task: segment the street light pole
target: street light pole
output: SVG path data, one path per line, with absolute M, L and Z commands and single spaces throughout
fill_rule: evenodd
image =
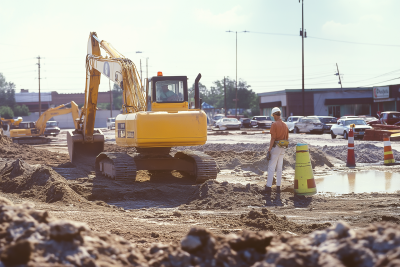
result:
M 235 32 L 236 36 L 236 81 L 235 85 L 236 83 L 235 96 L 235 116 L 237 119 L 237 105 L 238 101 L 237 96 L 237 90 L 238 92 L 237 87 L 237 36 L 238 32 L 236 30 Z M 241 31 L 243 32 L 239 32 L 239 33 L 245 33 L 249 31 Z M 225 31 L 228 32 L 230 33 L 234 31 L 232 31 L 228 30 L 230 31 Z
M 300 34 L 302 38 L 302 112 L 303 114 L 301 115 L 305 116 L 305 97 L 304 80 L 304 38 L 308 37 L 304 28 L 304 11 L 303 13 L 304 7 L 304 0 L 301 0 L 302 2 L 302 27 L 300 31 Z M 299 1 L 300 4 L 300 0 Z

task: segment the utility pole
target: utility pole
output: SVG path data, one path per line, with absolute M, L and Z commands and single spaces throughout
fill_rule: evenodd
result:
M 113 107 L 112 94 L 112 90 L 110 84 L 110 80 L 109 78 L 109 82 L 110 94 L 110 118 L 112 118 L 112 111 Z
M 235 101 L 235 116 L 237 119 L 237 101 L 238 103 L 237 94 L 237 30 L 236 33 L 236 86 Z
M 40 87 L 40 78 L 41 80 L 40 75 L 40 59 L 41 59 L 39 55 L 37 58 L 38 59 L 38 63 L 36 63 L 38 66 L 38 78 L 39 84 L 38 82 L 39 86 L 39 118 L 41 115 L 41 102 Z
M 141 84 L 143 84 L 142 73 L 142 69 L 141 58 L 140 61 L 140 72 Z
M 224 112 L 225 116 L 227 116 L 227 112 L 226 99 L 226 80 L 224 75 Z
M 302 110 L 303 114 L 301 115 L 305 116 L 305 98 L 304 79 L 304 38 L 308 37 L 304 28 L 304 11 L 303 13 L 304 7 L 304 0 L 301 0 L 302 2 L 302 27 L 300 31 L 300 35 L 302 38 L 302 106 L 303 106 Z M 300 0 L 299 1 L 300 4 Z
M 235 101 L 236 102 L 235 107 L 236 108 L 235 115 L 237 119 L 237 101 L 238 103 L 237 94 L 237 36 L 238 32 L 236 30 L 235 32 L 236 36 L 236 86 Z M 246 31 L 244 31 L 238 33 L 246 33 L 249 31 L 244 30 Z M 230 31 L 225 31 L 228 32 L 230 33 L 234 31 L 232 31 L 228 30 Z
M 146 59 L 146 76 L 148 82 L 148 56 Z
M 341 88 L 343 88 L 342 85 L 340 74 L 338 67 L 338 65 L 336 62 L 337 69 L 337 73 L 334 75 L 337 75 L 339 78 L 339 83 L 341 86 Z

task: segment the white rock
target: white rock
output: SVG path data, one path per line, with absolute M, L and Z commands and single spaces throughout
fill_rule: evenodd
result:
M 200 247 L 201 246 L 201 242 L 200 238 L 196 236 L 188 235 L 181 241 L 181 248 L 184 250 L 188 251 L 192 251 Z

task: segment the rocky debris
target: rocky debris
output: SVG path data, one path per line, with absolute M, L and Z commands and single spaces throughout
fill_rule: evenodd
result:
M 276 215 L 264 207 L 261 211 L 253 209 L 249 213 L 240 215 L 240 220 L 244 225 L 248 226 L 250 230 L 255 230 L 257 231 L 262 230 L 266 230 L 273 231 L 279 233 L 289 232 L 299 234 L 303 234 L 312 232 L 312 231 L 324 229 L 332 225 L 329 223 L 325 223 L 321 224 L 317 223 L 309 224 L 301 224 L 295 223 L 289 220 L 284 216 L 281 217 Z
M 86 224 L 72 221 L 55 219 L 46 211 L 35 210 L 33 204 L 14 205 L 8 200 L 0 197 L 0 265 L 11 266 L 17 265 L 24 266 L 180 266 L 253 266 L 257 267 L 284 266 L 400 266 L 400 225 L 384 222 L 372 224 L 365 228 L 353 230 L 345 222 L 340 222 L 328 228 L 305 235 L 296 236 L 284 233 L 279 235 L 266 231 L 256 232 L 244 231 L 239 234 L 231 234 L 224 236 L 217 236 L 202 228 L 192 228 L 179 244 L 166 244 L 156 243 L 145 249 L 138 249 L 135 244 L 113 234 L 92 232 Z M 258 215 L 249 213 L 247 217 L 261 217 Z M 269 212 L 262 210 L 262 214 L 272 215 Z
M 241 185 L 243 184 L 234 184 L 226 182 L 219 183 L 219 182 L 213 180 L 209 180 L 198 186 L 196 191 L 190 199 L 188 204 L 180 207 L 182 209 L 200 209 L 204 210 L 215 209 L 225 209 L 232 210 L 240 207 L 255 206 L 261 206 L 264 204 L 262 192 L 263 188 L 257 185 L 253 184 Z
M 356 162 L 363 163 L 373 163 L 383 161 L 383 147 L 379 147 L 373 144 L 367 143 L 355 143 L 355 156 Z M 328 146 L 320 147 L 321 150 L 327 154 L 345 162 L 347 161 L 347 145 L 343 146 Z M 396 150 L 392 149 L 395 160 L 400 160 L 400 152 Z
M 6 193 L 17 193 L 26 198 L 34 198 L 41 201 L 50 203 L 51 202 L 63 201 L 64 202 L 82 203 L 87 201 L 70 188 L 65 178 L 61 176 L 51 168 L 43 165 L 31 165 L 24 161 L 19 159 L 13 160 L 6 160 L 2 159 L 0 162 L 0 186 L 2 191 Z

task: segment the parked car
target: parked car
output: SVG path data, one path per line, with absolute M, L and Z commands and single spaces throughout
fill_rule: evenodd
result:
M 295 123 L 294 128 L 294 133 L 302 133 L 300 132 L 309 133 L 317 133 L 322 134 L 323 132 L 323 125 L 318 118 L 312 117 L 302 117 Z
M 346 116 L 348 115 L 340 117 L 340 119 L 357 119 L 360 117 L 352 115 L 350 115 Z
M 257 127 L 262 128 L 260 127 L 266 128 L 270 128 L 273 122 L 269 116 L 255 116 L 251 119 L 257 121 Z
M 115 130 L 115 117 L 111 118 L 108 118 L 107 121 L 107 128 L 111 130 L 112 129 L 114 128 Z
M 393 125 L 400 121 L 400 112 L 394 111 L 391 111 L 387 112 L 382 112 L 380 115 L 380 116 L 379 120 L 381 124 Z
M 337 137 L 335 136 L 341 135 L 346 139 L 348 139 L 348 135 L 350 130 L 350 126 L 351 124 L 355 124 L 354 131 L 354 137 L 357 138 L 363 138 L 366 129 L 372 129 L 372 127 L 366 124 L 366 122 L 362 119 L 360 118 L 356 119 L 352 118 L 350 119 L 342 119 L 338 120 L 336 124 L 331 127 L 331 136 L 333 140 Z
M 249 118 L 240 118 L 241 126 L 243 128 L 251 128 L 255 126 L 257 126 L 257 121 L 255 120 L 253 120 Z
M 286 122 L 285 122 L 287 125 L 290 132 L 293 132 L 294 128 L 294 124 L 300 119 L 298 118 L 302 118 L 304 116 L 291 116 L 289 117 L 288 117 Z
M 335 117 L 329 116 L 310 116 L 308 117 L 318 118 L 323 125 L 323 131 L 329 133 L 330 133 L 330 129 L 332 126 L 333 125 L 337 123 L 337 119 Z
M 56 121 L 47 121 L 46 123 L 46 127 L 44 133 L 45 137 L 48 137 L 46 136 L 51 135 L 55 137 L 60 133 L 60 128 L 58 126 L 58 122 Z
M 222 118 L 216 122 L 216 127 L 222 129 L 226 128 L 227 129 L 236 129 L 240 130 L 241 126 L 241 122 L 239 121 L 235 118 Z
M 369 122 L 377 121 L 379 120 L 375 117 L 368 115 L 360 115 L 357 117 L 364 119 L 368 125 Z
M 225 115 L 223 114 L 217 114 L 212 118 L 213 122 L 214 127 L 215 126 L 217 121 L 223 118 L 225 118 Z

